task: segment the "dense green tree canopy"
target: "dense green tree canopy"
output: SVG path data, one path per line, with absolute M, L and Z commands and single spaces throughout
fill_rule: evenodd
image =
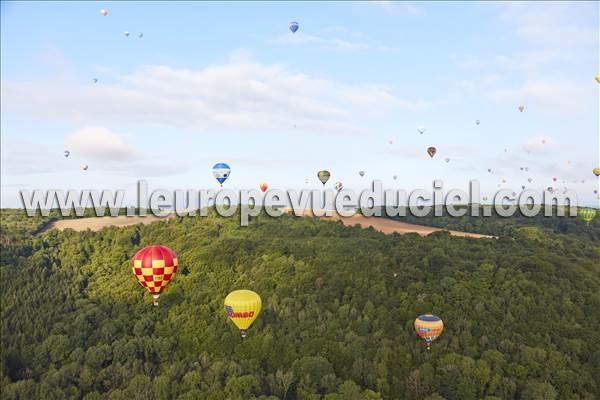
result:
M 40 230 L 47 218 L 25 218 L 23 211 L 2 211 L 2 282 L 0 391 L 3 399 L 345 399 L 600 399 L 600 265 L 599 228 L 571 218 L 524 222 L 519 219 L 477 219 L 431 220 L 434 224 L 495 234 L 499 239 L 454 238 L 443 232 L 423 237 L 413 234 L 387 236 L 373 230 L 309 218 L 258 216 L 246 227 L 240 227 L 236 218 L 206 217 L 175 218 L 152 224 L 85 232 Z M 138 248 L 156 242 L 170 247 L 178 254 L 181 268 L 156 307 L 131 273 L 130 258 Z M 227 292 L 241 288 L 252 289 L 262 296 L 263 310 L 244 341 L 221 309 Z M 413 330 L 414 317 L 430 311 L 444 318 L 446 329 L 428 352 Z

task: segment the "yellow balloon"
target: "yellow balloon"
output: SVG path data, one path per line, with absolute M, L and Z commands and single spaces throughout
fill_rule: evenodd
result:
M 256 319 L 261 311 L 262 303 L 260 296 L 255 292 L 248 290 L 235 290 L 227 295 L 224 301 L 225 312 L 236 326 L 240 329 L 242 338 L 246 338 L 246 331 Z
M 597 176 L 600 176 L 600 167 L 597 167 L 593 169 L 593 173 Z
M 599 84 L 600 82 L 600 73 L 598 74 L 596 74 L 595 79 Z

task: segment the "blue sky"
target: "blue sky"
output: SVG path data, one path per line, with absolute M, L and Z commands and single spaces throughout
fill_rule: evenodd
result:
M 431 188 L 433 179 L 443 179 L 446 188 L 467 188 L 470 179 L 479 179 L 485 192 L 491 195 L 505 179 L 503 187 L 544 189 L 549 186 L 575 188 L 582 204 L 597 205 L 598 181 L 590 171 L 599 164 L 599 87 L 593 78 L 599 71 L 599 3 L 451 2 L 411 3 L 379 2 L 194 3 L 190 2 L 2 2 L 2 207 L 19 207 L 19 189 L 128 189 L 131 195 L 138 179 L 148 179 L 151 188 L 180 189 L 217 188 L 210 170 L 214 162 L 229 162 L 233 172 L 226 184 L 233 189 L 256 188 L 262 180 L 279 189 L 319 188 L 315 173 L 322 168 L 332 171 L 331 186 L 340 179 L 348 189 L 363 190 L 371 179 L 381 179 L 388 188 Z M 297 21 L 301 27 L 295 35 L 288 31 L 288 22 Z M 439 148 L 433 160 L 426 155 L 427 146 Z M 422 136 L 416 130 L 420 124 L 428 128 Z M 83 162 L 90 166 L 85 173 L 78 168 Z M 68 160 L 62 156 L 64 149 L 72 151 Z M 102 8 L 110 10 L 107 17 L 99 15 Z M 367 172 L 362 180 L 358 175 L 359 169 Z

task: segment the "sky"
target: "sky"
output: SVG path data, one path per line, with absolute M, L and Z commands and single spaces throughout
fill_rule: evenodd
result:
M 133 204 L 138 180 L 147 179 L 150 189 L 218 189 L 210 168 L 217 162 L 227 162 L 233 171 L 224 185 L 231 189 L 255 189 L 264 181 L 272 188 L 289 189 L 320 188 L 316 173 L 324 168 L 333 174 L 327 188 L 339 181 L 356 192 L 368 188 L 372 179 L 382 179 L 385 188 L 411 190 L 419 188 L 431 190 L 433 179 L 443 179 L 445 189 L 467 189 L 470 180 L 479 179 L 485 196 L 505 187 L 519 192 L 522 185 L 540 191 L 550 186 L 576 190 L 580 204 L 598 206 L 598 180 L 591 172 L 599 163 L 599 85 L 593 77 L 599 72 L 599 2 L 284 2 L 1 2 L 1 206 L 21 207 L 20 189 L 126 189 L 128 201 Z M 288 28 L 290 21 L 298 21 L 299 29 L 294 35 Z M 430 145 L 439 150 L 433 159 L 425 151 Z

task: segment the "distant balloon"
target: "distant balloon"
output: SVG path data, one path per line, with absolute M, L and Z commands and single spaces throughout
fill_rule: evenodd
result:
M 477 120 L 475 121 L 476 125 L 480 125 L 480 120 Z
M 142 38 L 143 37 L 143 33 L 141 32 L 140 32 L 137 34 L 138 38 Z
M 528 178 L 528 182 L 531 183 L 533 182 L 533 179 L 532 178 Z
M 70 151 L 66 150 L 65 149 L 64 153 L 63 153 L 65 158 L 68 158 L 70 154 Z
M 590 222 L 596 217 L 597 213 L 596 209 L 590 208 L 583 208 L 579 210 L 578 211 L 578 215 L 580 219 L 581 219 L 589 225 Z
M 361 171 L 363 170 L 359 171 L 359 175 L 362 177 L 364 177 L 365 173 L 365 171 Z
M 511 193 L 512 197 L 516 197 L 517 195 L 517 193 L 515 192 L 513 192 Z
M 450 158 L 446 158 L 443 160 L 447 163 L 451 162 L 450 161 Z
M 99 79 L 98 81 L 98 78 L 93 78 L 92 80 L 94 84 L 98 83 Z
M 177 272 L 178 262 L 176 253 L 168 247 L 159 245 L 151 245 L 140 250 L 132 257 L 132 270 L 139 283 L 149 292 L 151 293 L 154 299 L 154 306 L 158 306 L 158 300 L 160 295 L 170 282 Z
M 108 14 L 108 10 L 106 9 L 102 9 L 101 8 L 100 13 L 103 16 L 107 16 Z
M 443 321 L 437 316 L 430 314 L 424 314 L 426 315 L 421 315 L 415 320 L 414 324 L 415 330 L 418 335 L 419 336 L 426 341 L 427 349 L 428 351 L 431 347 L 431 343 L 439 337 L 443 331 L 444 327 Z
M 486 170 L 490 173 L 492 173 L 492 169 L 490 168 L 489 168 Z
M 426 130 L 427 129 L 423 126 L 419 126 L 417 129 L 420 134 L 423 134 Z
M 218 163 L 213 166 L 212 171 L 213 175 L 221 185 L 228 179 L 231 170 L 228 164 L 224 163 Z
M 247 337 L 247 331 L 252 324 L 256 319 L 260 313 L 262 306 L 262 302 L 260 296 L 255 292 L 248 290 L 235 290 L 227 295 L 224 301 L 224 308 L 227 315 L 240 331 L 242 338 Z
M 434 157 L 437 152 L 437 149 L 434 147 L 432 146 L 427 148 L 427 154 L 432 158 Z
M 339 181 L 338 180 L 335 184 L 335 190 L 339 192 L 340 191 L 343 189 L 343 183 Z
M 289 23 L 289 29 L 292 33 L 296 33 L 296 30 L 297 32 L 299 28 L 299 24 L 297 22 L 293 21 Z M 309 30 L 310 32 L 310 29 Z
M 595 79 L 599 84 L 600 82 L 600 73 L 598 74 L 596 74 Z
M 503 184 L 507 182 L 507 180 L 506 179 L 502 179 L 502 182 Z
M 522 105 L 521 104 L 518 108 L 519 111 L 522 112 L 524 111 L 525 107 Z
M 125 30 L 124 34 L 127 38 L 128 37 L 130 36 L 130 32 L 126 31 Z
M 553 187 L 547 187 L 547 191 L 551 193 L 553 192 Z
M 396 180 L 397 180 L 398 176 L 397 175 L 393 175 L 393 179 Z
M 81 167 L 82 170 L 85 171 L 89 169 L 87 168 L 89 168 L 87 164 L 82 164 Z
M 600 176 L 600 167 L 597 167 L 593 169 L 593 174 L 596 176 Z
M 523 191 L 524 189 L 525 191 L 525 186 L 524 185 L 521 187 Z
M 553 181 L 555 181 L 556 183 L 557 179 L 556 177 L 555 177 L 553 177 Z
M 261 191 L 264 192 L 268 189 L 268 184 L 264 182 L 260 183 L 260 187 L 259 185 Z
M 320 170 L 317 175 L 318 178 L 322 183 L 324 186 L 326 183 L 330 178 L 330 172 L 326 170 Z

